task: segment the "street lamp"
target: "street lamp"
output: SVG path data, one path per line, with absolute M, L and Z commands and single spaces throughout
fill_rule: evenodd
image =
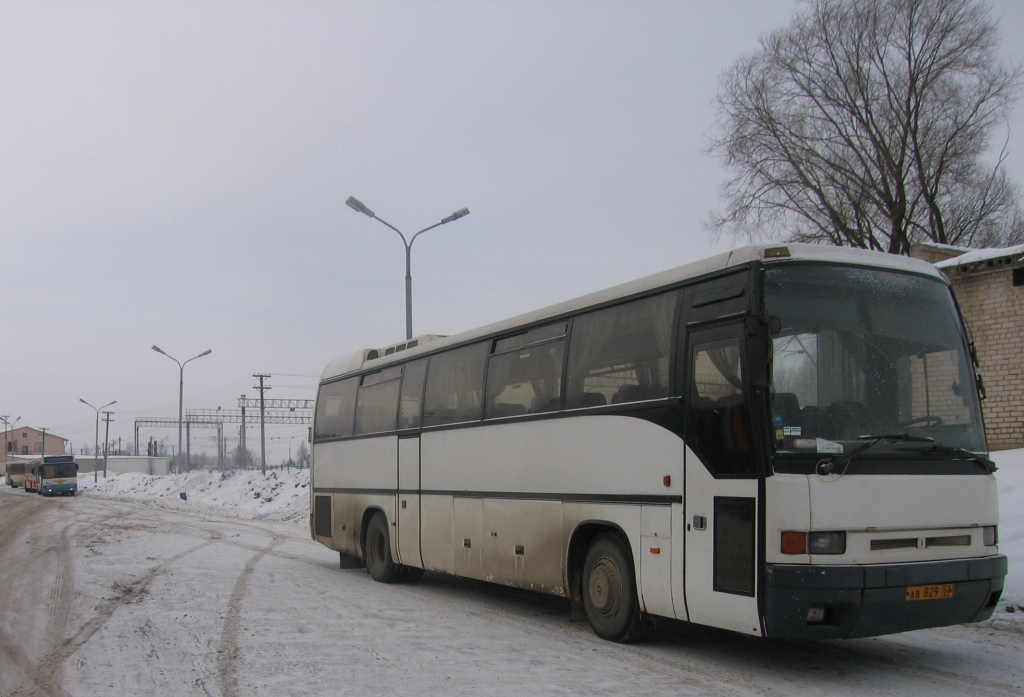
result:
M 116 400 L 113 401 L 101 407 L 96 407 L 85 400 L 80 398 L 79 401 L 94 409 L 96 413 L 94 451 L 94 483 L 98 481 L 98 459 L 99 455 L 98 446 L 98 432 L 99 414 L 101 410 L 116 403 Z
M 5 443 L 4 450 L 4 458 L 5 462 L 10 459 L 9 455 L 8 434 L 11 430 L 21 418 L 19 415 L 13 422 L 8 422 L 9 416 L 5 415 L 0 417 L 4 424 L 5 431 L 4 432 Z
M 402 232 L 376 215 L 359 200 L 351 196 L 346 200 L 346 204 L 354 210 L 378 221 L 399 234 L 405 246 L 406 256 L 406 274 L 405 278 L 406 300 L 406 339 L 412 339 L 412 288 L 411 265 L 411 247 L 416 238 L 424 232 L 464 217 L 471 212 L 466 207 L 462 208 L 435 224 L 423 229 L 416 233 L 408 241 Z
M 179 367 L 179 403 L 178 426 L 178 447 L 177 458 L 180 463 L 182 447 L 183 396 L 183 370 L 185 365 L 193 360 L 203 357 L 212 353 L 212 349 L 209 349 L 183 362 L 177 360 L 155 345 L 150 348 L 155 351 L 173 360 Z M 180 466 L 176 470 L 180 472 Z

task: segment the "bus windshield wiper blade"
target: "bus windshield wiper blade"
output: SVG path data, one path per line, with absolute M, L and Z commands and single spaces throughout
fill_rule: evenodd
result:
M 992 460 L 981 455 L 960 447 L 940 444 L 934 444 L 929 447 L 924 449 L 910 448 L 900 448 L 900 450 L 905 450 L 923 454 L 944 454 L 961 455 L 982 465 L 988 472 L 992 473 L 997 470 L 997 466 Z
M 860 435 L 858 440 L 866 441 L 848 453 L 836 455 L 819 461 L 815 468 L 818 474 L 823 476 L 830 474 L 841 465 L 845 466 L 852 460 L 854 456 L 868 449 L 882 441 L 891 441 L 914 442 L 933 443 L 934 439 L 929 437 L 915 436 L 905 433 L 874 435 Z

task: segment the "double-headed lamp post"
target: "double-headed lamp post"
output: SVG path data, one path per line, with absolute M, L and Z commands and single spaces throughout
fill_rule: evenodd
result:
M 21 420 L 20 415 L 13 421 L 9 421 L 9 416 L 3 414 L 0 418 L 3 422 L 5 431 L 4 432 L 5 441 L 4 450 L 4 459 L 5 463 L 13 453 L 10 452 L 11 448 L 8 444 L 8 432 L 15 426 L 17 422 Z
M 177 360 L 155 345 L 150 348 L 155 351 L 169 358 L 179 365 L 179 403 L 178 426 L 178 444 L 177 461 L 180 462 L 182 449 L 182 433 L 183 411 L 183 374 L 184 366 L 188 363 L 199 358 L 206 356 L 212 353 L 212 349 L 209 349 L 183 362 Z M 175 469 L 180 472 L 180 466 Z
M 412 288 L 411 265 L 411 248 L 414 241 L 420 234 L 463 217 L 470 213 L 469 209 L 464 207 L 438 222 L 417 232 L 408 241 L 402 232 L 376 215 L 360 201 L 351 195 L 346 201 L 346 205 L 354 210 L 378 221 L 399 234 L 405 246 L 406 254 L 406 274 L 405 278 L 406 300 L 406 339 L 412 339 Z
M 116 400 L 100 407 L 96 407 L 85 400 L 80 398 L 79 401 L 94 409 L 96 414 L 95 429 L 95 438 L 94 445 L 95 449 L 94 454 L 95 465 L 94 472 L 94 482 L 98 481 L 98 460 L 99 456 L 98 445 L 98 432 L 99 414 L 101 410 L 116 403 Z

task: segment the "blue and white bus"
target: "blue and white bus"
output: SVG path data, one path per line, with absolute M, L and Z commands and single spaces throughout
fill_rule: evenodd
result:
M 1008 561 L 998 551 L 996 483 L 986 445 L 972 348 L 949 283 L 931 264 L 891 255 L 821 246 L 747 247 L 454 336 L 428 336 L 330 361 L 319 384 L 312 435 L 311 536 L 339 553 L 342 567 L 364 565 L 381 582 L 417 579 L 426 569 L 568 597 L 573 618 L 587 618 L 598 635 L 617 642 L 638 638 L 652 617 L 669 617 L 761 637 L 816 639 L 869 636 L 987 619 L 999 600 Z
M 79 467 L 73 456 L 48 456 L 26 463 L 24 484 L 26 491 L 33 491 L 42 495 L 67 495 L 74 496 L 77 492 L 77 475 Z

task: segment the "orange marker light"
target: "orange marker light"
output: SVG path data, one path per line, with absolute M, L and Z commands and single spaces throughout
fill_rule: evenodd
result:
M 658 547 L 651 547 L 649 551 L 653 554 L 660 554 L 660 548 Z
M 671 477 L 670 475 L 666 475 L 663 479 L 663 483 L 665 487 L 669 487 L 671 484 Z
M 796 555 L 806 553 L 806 544 L 807 536 L 805 532 L 795 531 L 783 531 L 781 535 L 781 552 L 784 554 Z

